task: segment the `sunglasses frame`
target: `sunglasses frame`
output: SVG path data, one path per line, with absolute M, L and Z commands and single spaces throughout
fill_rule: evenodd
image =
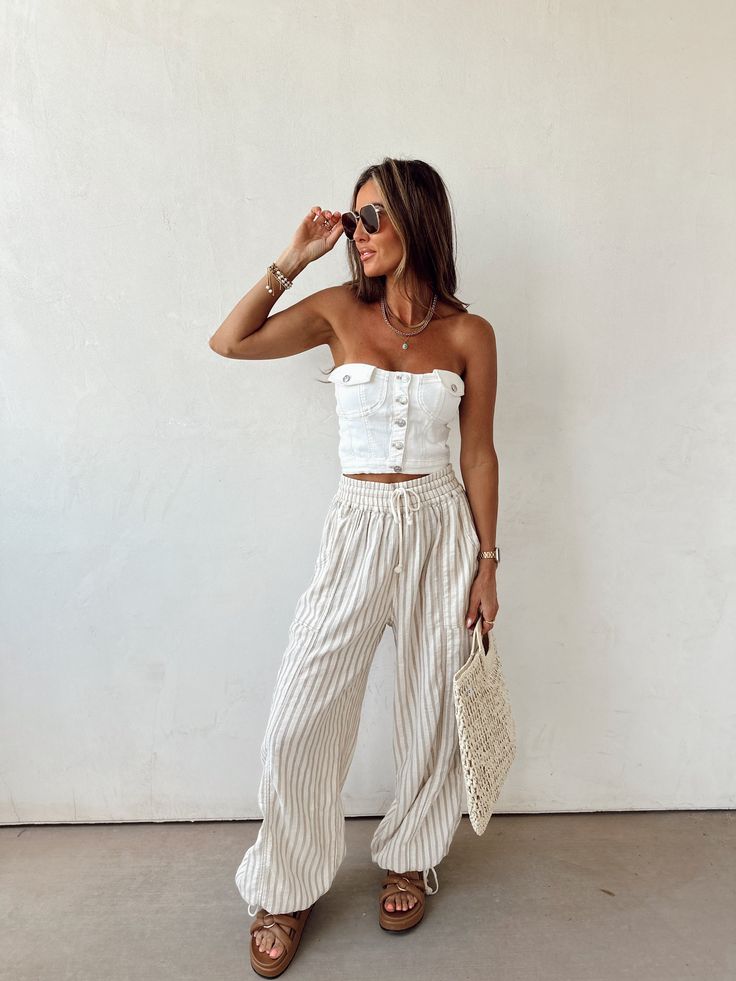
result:
M 376 234 L 380 229 L 380 213 L 385 212 L 385 208 L 381 204 L 372 204 L 363 205 L 359 212 L 353 211 L 342 212 L 342 217 L 343 221 L 346 214 L 351 216 L 355 221 L 355 227 L 352 232 L 348 232 L 347 228 L 344 228 L 347 238 L 352 241 L 359 221 L 363 220 L 361 212 L 368 208 L 372 209 L 376 215 L 376 229 L 372 232 L 366 232 L 369 234 Z M 365 221 L 364 228 L 365 230 Z

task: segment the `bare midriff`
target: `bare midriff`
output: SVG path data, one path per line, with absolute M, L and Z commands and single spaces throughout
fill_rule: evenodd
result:
M 425 474 L 411 475 L 401 474 L 403 475 L 391 474 L 377 474 L 370 473 L 366 474 L 344 474 L 342 475 L 353 479 L 375 481 L 377 482 L 390 483 L 402 482 L 408 480 L 416 479 L 423 476 L 428 476 Z

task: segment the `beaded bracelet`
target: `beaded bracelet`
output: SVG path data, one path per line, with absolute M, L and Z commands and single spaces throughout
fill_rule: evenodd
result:
M 277 266 L 275 262 L 272 262 L 267 271 L 268 278 L 266 288 L 271 295 L 274 295 L 271 277 L 272 273 L 276 276 L 282 287 L 282 292 L 292 286 L 293 282 L 287 278 Z

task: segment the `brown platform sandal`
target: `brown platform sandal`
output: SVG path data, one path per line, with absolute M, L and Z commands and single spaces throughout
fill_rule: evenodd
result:
M 285 971 L 296 953 L 306 921 L 313 908 L 314 904 L 307 909 L 290 914 L 280 913 L 275 914 L 267 913 L 264 908 L 259 909 L 253 922 L 250 927 L 251 940 L 250 947 L 250 962 L 255 972 L 264 977 L 272 978 L 278 976 Z M 271 930 L 284 949 L 278 957 L 272 958 L 268 951 L 261 952 L 255 940 L 255 932 L 266 928 Z
M 403 873 L 387 871 L 379 898 L 379 924 L 384 930 L 397 932 L 406 930 L 418 924 L 424 917 L 426 885 L 422 871 L 410 871 Z M 417 901 L 411 909 L 390 911 L 386 909 L 384 903 L 386 899 L 399 891 L 406 891 L 415 896 Z

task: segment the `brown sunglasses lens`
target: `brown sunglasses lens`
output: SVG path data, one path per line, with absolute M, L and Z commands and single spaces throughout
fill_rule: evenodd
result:
M 373 205 L 367 205 L 360 209 L 359 216 L 362 221 L 367 234 L 373 234 L 378 231 L 379 226 L 378 213 Z M 354 212 L 347 212 L 342 215 L 342 222 L 346 235 L 349 239 L 353 238 L 357 226 L 357 222 Z

